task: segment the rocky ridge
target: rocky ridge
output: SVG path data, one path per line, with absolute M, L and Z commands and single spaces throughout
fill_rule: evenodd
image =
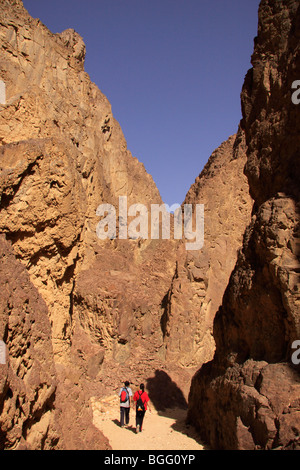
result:
M 297 249 L 295 196 L 297 185 L 297 171 L 291 173 L 297 138 L 296 130 L 290 143 L 275 136 L 288 132 L 278 115 L 286 112 L 277 81 L 283 79 L 276 67 L 284 56 L 268 58 L 269 40 L 264 28 L 268 21 L 261 21 L 254 57 L 256 66 L 247 75 L 242 96 L 244 118 L 237 132 L 216 150 L 186 196 L 184 203 L 205 204 L 205 245 L 200 251 L 185 251 L 185 240 L 99 240 L 95 232 L 99 219 L 95 211 L 102 202 L 118 206 L 120 196 L 127 196 L 128 205 L 162 203 L 158 190 L 140 162 L 131 155 L 120 127 L 114 118 L 108 100 L 90 80 L 84 69 L 85 46 L 81 37 L 72 29 L 54 35 L 40 21 L 30 17 L 20 0 L 0 0 L 0 79 L 6 83 L 7 104 L 0 106 L 1 202 L 0 222 L 2 254 L 0 272 L 6 291 L 1 309 L 0 335 L 7 343 L 9 362 L 0 368 L 0 434 L 0 448 L 71 449 L 105 449 L 110 445 L 93 423 L 93 408 L 97 401 L 117 390 L 125 377 L 137 386 L 142 380 L 146 383 L 155 407 L 160 410 L 171 403 L 186 407 L 192 374 L 215 355 L 194 378 L 190 396 L 190 414 L 198 427 L 202 412 L 198 397 L 204 370 L 214 369 L 217 359 L 225 355 L 233 366 L 218 362 L 217 370 L 225 374 L 219 389 L 228 385 L 225 402 L 211 403 L 213 421 L 206 418 L 206 438 L 212 446 L 248 448 L 252 445 L 274 446 L 276 421 L 265 402 L 255 417 L 255 411 L 267 392 L 280 411 L 288 395 L 291 400 L 281 420 L 281 430 L 291 433 L 297 399 L 297 381 L 293 371 L 284 364 L 277 368 L 274 363 L 289 351 L 292 339 L 297 337 L 294 326 L 297 322 L 297 270 L 295 253 Z M 257 328 L 257 291 L 264 304 L 275 311 L 274 317 L 259 315 L 260 326 L 269 324 L 267 337 L 260 329 L 252 339 L 248 334 L 249 323 L 240 320 L 240 309 L 246 310 Z M 275 10 L 275 24 L 283 25 L 283 37 L 289 30 L 295 6 L 292 2 L 282 10 L 272 2 L 262 2 L 261 11 L 266 18 Z M 273 139 L 280 148 L 288 148 L 285 171 L 278 171 L 278 148 L 268 157 Z M 215 437 L 215 427 L 235 423 L 229 443 Z M 284 378 L 283 397 L 275 395 L 273 377 Z M 234 319 L 225 314 L 226 302 L 235 304 Z M 254 200 L 254 216 L 244 235 L 243 250 L 238 254 L 246 227 L 251 220 L 252 196 Z M 262 102 L 277 110 L 274 114 L 259 108 Z M 295 106 L 285 113 L 293 120 L 297 119 Z M 265 287 L 275 283 L 277 290 L 270 289 L 270 297 L 264 295 Z M 242 394 L 233 395 L 242 376 Z M 220 310 L 225 287 L 235 279 L 234 287 L 227 290 Z M 291 33 L 287 48 L 298 46 Z M 266 149 L 262 160 L 256 150 L 261 146 Z M 221 410 L 230 408 L 228 402 L 235 408 L 223 416 Z M 25 292 L 16 296 L 18 282 Z M 256 256 L 263 265 L 258 272 Z M 257 131 L 258 122 L 261 127 L 259 143 Z M 240 412 L 240 407 L 248 410 L 247 416 Z M 210 376 L 204 386 L 210 390 Z M 255 284 L 248 273 L 250 265 Z M 277 301 L 284 291 L 284 302 Z M 293 198 L 287 190 L 294 187 Z M 281 258 L 281 248 L 288 247 Z M 46 347 L 41 354 L 40 342 Z
M 103 307 L 95 310 L 97 334 L 93 337 L 84 331 L 87 322 L 83 315 L 88 313 L 81 304 L 80 313 L 76 311 L 79 288 L 75 291 L 75 279 L 77 275 L 93 265 L 98 252 L 105 251 L 105 244 L 100 244 L 95 231 L 99 219 L 96 215 L 96 209 L 101 202 L 116 204 L 120 195 L 127 194 L 129 204 L 136 202 L 162 202 L 158 190 L 140 162 L 129 153 L 120 127 L 112 116 L 110 104 L 84 71 L 85 46 L 78 34 L 72 30 L 53 35 L 39 20 L 32 19 L 25 10 L 21 1 L 1 1 L 0 22 L 1 79 L 6 83 L 6 103 L 1 108 L 0 126 L 1 130 L 1 208 L 0 223 L 1 231 L 11 244 L 15 257 L 25 266 L 32 286 L 36 288 L 44 302 L 51 330 L 49 336 L 52 348 L 49 359 L 55 370 L 55 414 L 60 426 L 54 448 L 105 448 L 108 444 L 92 424 L 90 398 L 99 384 L 98 374 L 103 361 L 106 342 L 100 339 Z M 25 415 L 19 426 L 19 433 L 11 437 L 3 408 L 1 426 L 3 433 L 2 446 L 13 449 L 22 445 L 47 447 L 55 444 L 47 442 L 46 433 L 37 444 L 34 427 L 25 437 Z M 116 266 L 132 262 L 127 252 L 132 253 L 137 242 L 132 241 L 116 261 L 112 278 L 115 283 Z M 115 309 L 115 325 L 109 333 L 118 343 L 121 314 Z M 8 315 L 1 331 L 10 351 L 12 346 L 5 333 L 9 327 L 12 316 Z M 2 400 L 17 401 L 18 391 L 13 389 L 11 398 L 4 387 Z M 117 249 L 117 243 L 109 243 L 111 250 Z M 47 411 L 41 407 L 39 421 Z M 16 322 L 13 328 L 22 330 L 22 325 Z M 108 297 L 107 304 L 117 301 Z M 96 269 L 104 271 L 100 263 Z M 102 304 L 103 299 L 99 296 L 98 303 Z
M 196 179 L 186 196 L 183 204 L 204 204 L 205 211 L 204 232 L 204 245 L 202 249 L 189 251 L 185 250 L 184 243 L 180 243 L 177 250 L 176 265 L 176 271 L 166 301 L 166 307 L 163 319 L 164 342 L 166 350 L 166 359 L 168 363 L 179 363 L 184 367 L 192 370 L 213 357 L 215 347 L 212 329 L 214 317 L 222 301 L 224 291 L 237 258 L 237 253 L 242 243 L 242 234 L 250 219 L 252 204 L 247 181 L 243 171 L 246 161 L 246 145 L 243 131 L 239 129 L 237 134 L 232 136 L 217 149 L 212 154 L 200 175 Z
M 218 300 L 210 311 L 197 312 L 210 282 L 209 276 L 204 287 L 201 278 L 207 276 L 208 255 L 200 280 L 190 276 L 190 263 L 182 240 L 99 240 L 95 234 L 99 218 L 95 213 L 101 202 L 118 206 L 119 197 L 126 195 L 128 204 L 143 203 L 149 208 L 152 203 L 162 204 L 158 190 L 140 162 L 130 154 L 119 125 L 113 117 L 109 102 L 84 71 L 85 46 L 81 37 L 72 29 L 54 35 L 38 20 L 30 17 L 20 1 L 1 0 L 0 34 L 1 80 L 6 84 L 6 101 L 0 112 L 1 168 L 0 182 L 1 194 L 0 230 L 6 239 L 5 246 L 15 258 L 16 265 L 22 264 L 27 274 L 28 289 L 36 291 L 43 305 L 49 354 L 48 361 L 53 374 L 52 381 L 43 381 L 35 386 L 51 390 L 51 399 L 42 401 L 37 418 L 22 412 L 20 389 L 3 382 L 1 423 L 3 448 L 106 448 L 108 441 L 93 427 L 91 401 L 117 390 L 125 377 L 134 382 L 146 381 L 158 409 L 164 407 L 169 398 L 167 393 L 156 396 L 157 387 L 172 391 L 172 403 L 185 406 L 192 374 L 197 361 L 205 361 L 214 348 L 211 332 L 205 333 L 206 325 L 211 323 Z M 233 137 L 216 151 L 205 171 L 208 176 L 201 176 L 195 183 L 187 201 L 191 202 L 199 187 L 206 184 L 214 194 L 213 174 L 223 173 L 223 184 L 232 170 L 231 187 L 242 172 L 245 156 L 243 143 L 239 154 L 236 148 L 241 138 Z M 185 351 L 184 361 L 178 363 L 176 356 L 181 355 L 185 344 L 177 345 L 173 334 L 182 318 L 175 301 L 176 265 L 190 295 L 199 297 L 191 317 L 197 319 L 198 336 L 192 349 Z M 228 254 L 226 273 L 218 286 L 220 299 L 236 256 L 236 252 L 251 204 L 246 181 L 241 174 L 241 194 L 236 190 L 235 203 L 237 212 L 242 211 L 242 221 L 230 228 L 230 217 L 226 229 L 235 242 Z M 22 321 L 11 323 L 9 302 L 0 332 L 10 352 L 15 343 L 6 332 L 11 330 L 16 337 L 22 335 Z M 17 428 L 5 412 L 9 406 L 20 416 Z M 212 265 L 222 260 L 222 241 L 219 236 L 215 252 L 219 253 Z M 215 204 L 221 212 L 225 197 L 220 190 Z M 8 369 L 22 381 L 12 359 Z M 32 342 L 28 342 L 28 352 L 25 346 L 19 355 L 31 355 Z M 24 395 L 35 392 L 29 383 L 24 383 Z M 191 321 L 186 330 L 186 336 L 194 334 L 195 327 Z M 214 231 L 207 220 L 205 239 Z M 168 295 L 172 295 L 172 308 L 168 308 Z M 210 292 L 204 301 L 208 305 L 212 296 Z M 204 343 L 205 354 L 197 354 Z M 22 319 L 22 305 L 18 305 Z M 221 158 L 226 153 L 226 164 Z M 194 308 L 190 301 L 189 312 Z M 38 361 L 37 355 L 31 361 Z
M 254 199 L 254 207 L 252 219 L 245 232 L 243 243 L 220 308 L 214 320 L 214 336 L 216 347 L 214 358 L 200 369 L 193 379 L 189 400 L 189 418 L 198 428 L 202 436 L 213 448 L 230 449 L 299 449 L 300 384 L 299 365 L 293 361 L 293 342 L 300 336 L 299 325 L 299 166 L 299 135 L 300 125 L 299 110 L 291 101 L 291 84 L 300 75 L 299 46 L 300 9 L 297 1 L 281 2 L 262 0 L 259 10 L 259 26 L 252 61 L 253 68 L 247 74 L 242 92 L 243 117 L 241 126 L 245 133 L 247 148 L 247 161 L 245 170 L 249 183 L 250 192 Z

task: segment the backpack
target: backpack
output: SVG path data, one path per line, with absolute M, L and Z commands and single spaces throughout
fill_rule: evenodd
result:
M 121 390 L 120 401 L 122 403 L 124 403 L 129 400 L 129 395 L 128 391 L 126 387 L 123 387 L 122 392 Z
M 142 391 L 142 393 L 138 392 L 139 393 L 139 397 L 136 404 L 136 411 L 140 412 L 145 411 L 145 406 L 143 401 L 141 397 L 142 397 L 143 393 Z

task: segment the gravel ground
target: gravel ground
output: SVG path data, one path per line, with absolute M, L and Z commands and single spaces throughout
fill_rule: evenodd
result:
M 193 427 L 186 425 L 185 421 L 186 415 L 186 410 L 178 409 L 170 409 L 163 412 L 155 410 L 152 405 L 152 412 L 147 411 L 144 420 L 143 431 L 136 435 L 135 418 L 135 411 L 131 407 L 130 414 L 130 421 L 127 427 L 121 428 L 119 420 L 119 400 L 117 396 L 105 397 L 100 401 L 94 398 L 92 402 L 94 421 L 95 426 L 107 437 L 113 450 L 205 450 L 200 441 L 199 437 Z

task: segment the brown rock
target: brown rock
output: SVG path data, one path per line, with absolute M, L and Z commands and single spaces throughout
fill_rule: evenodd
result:
M 299 237 L 297 233 L 298 199 L 297 170 L 293 170 L 297 148 L 298 118 L 295 109 L 287 106 L 280 84 L 288 83 L 297 66 L 293 68 L 289 51 L 298 47 L 291 31 L 296 31 L 295 2 L 280 6 L 272 0 L 261 3 L 259 34 L 253 59 L 253 71 L 247 75 L 242 95 L 244 117 L 236 136 L 232 136 L 215 151 L 188 193 L 184 203 L 205 205 L 205 244 L 202 250 L 186 252 L 184 240 L 99 240 L 95 231 L 100 219 L 95 212 L 102 202 L 118 206 L 119 196 L 127 196 L 127 204 L 142 203 L 149 209 L 152 203 L 162 204 L 158 190 L 142 164 L 130 153 L 119 125 L 114 119 L 109 102 L 84 71 L 85 46 L 81 37 L 72 29 L 53 35 L 41 22 L 30 17 L 19 0 L 0 0 L 0 79 L 6 83 L 6 104 L 0 107 L 1 204 L 0 223 L 4 253 L 9 252 L 10 263 L 4 263 L 2 280 L 5 287 L 0 325 L 13 362 L 5 370 L 0 387 L 0 441 L 3 448 L 107 449 L 108 442 L 94 426 L 92 404 L 103 395 L 117 391 L 123 380 L 128 379 L 136 386 L 145 381 L 157 409 L 163 409 L 170 400 L 185 408 L 192 370 L 213 357 L 194 377 L 190 395 L 190 418 L 214 448 L 296 447 L 298 428 L 295 422 L 299 415 L 299 384 L 296 372 L 287 364 L 291 344 L 299 332 L 298 258 Z M 273 30 L 269 29 L 268 14 L 280 32 L 280 48 L 274 52 Z M 245 162 L 252 195 L 256 198 L 253 217 L 243 237 L 253 207 L 247 180 L 243 173 Z M 279 392 L 275 386 L 275 379 L 283 384 Z M 295 133 L 290 127 L 291 119 L 296 121 Z M 164 394 L 156 394 L 161 387 L 165 387 Z M 286 158 L 281 169 L 283 151 Z
M 59 424 L 61 445 L 70 448 L 107 448 L 107 441 L 92 427 L 91 396 L 100 394 L 99 376 L 105 355 L 97 330 L 88 332 L 84 331 L 86 324 L 90 325 L 98 311 L 81 313 L 80 319 L 74 297 L 77 277 L 97 261 L 96 255 L 106 247 L 112 253 L 115 248 L 115 241 L 102 242 L 97 238 L 96 227 L 99 221 L 96 210 L 102 202 L 117 205 L 119 195 L 128 195 L 128 206 L 135 202 L 162 202 L 159 193 L 151 177 L 140 162 L 130 154 L 120 127 L 112 116 L 110 104 L 84 71 L 85 46 L 78 34 L 71 29 L 60 34 L 52 34 L 41 22 L 30 17 L 21 2 L 1 0 L 0 17 L 1 26 L 0 39 L 1 79 L 6 83 L 6 104 L 1 106 L 0 121 L 1 165 L 0 187 L 1 197 L 0 229 L 12 243 L 14 254 L 26 268 L 29 277 L 44 302 L 51 328 L 49 336 L 52 343 L 53 352 L 49 353 L 49 360 L 54 364 L 57 383 L 55 398 L 56 419 Z M 110 342 L 120 358 L 124 361 L 123 341 L 129 341 L 134 313 L 128 323 L 124 303 L 117 328 L 120 335 Z M 45 439 L 48 427 L 46 417 L 37 425 L 41 443 Z M 153 329 L 149 312 L 142 328 L 150 335 Z M 93 295 L 93 287 L 91 278 L 85 296 Z M 35 438 L 29 443 L 33 448 L 41 446 Z M 147 243 L 132 257 L 139 262 L 139 251 L 145 250 Z M 139 241 L 129 241 L 129 245 L 139 246 Z M 119 377 L 114 377 L 114 386 L 119 385 Z M 108 331 L 114 335 L 114 329 L 107 326 Z M 172 271 L 172 261 L 167 269 Z M 15 328 L 19 327 L 16 319 Z
M 298 406 L 291 405 L 299 396 L 299 367 L 291 361 L 292 352 L 291 345 L 300 336 L 299 285 L 299 253 L 296 248 L 299 242 L 299 176 L 296 163 L 299 147 L 300 120 L 298 111 L 291 100 L 290 87 L 295 76 L 300 76 L 299 61 L 293 61 L 299 52 L 298 32 L 300 19 L 298 2 L 279 3 L 272 0 L 262 0 L 259 11 L 259 25 L 252 62 L 254 67 L 248 72 L 242 94 L 243 118 L 241 126 L 245 131 L 246 141 L 248 145 L 246 171 L 250 186 L 250 192 L 255 200 L 252 220 L 245 232 L 243 246 L 225 292 L 222 304 L 215 318 L 214 333 L 216 348 L 214 359 L 203 367 L 194 378 L 191 388 L 189 418 L 198 426 L 203 437 L 209 441 L 214 448 L 249 448 L 250 439 L 245 439 L 245 429 L 237 425 L 241 421 L 251 434 L 254 448 L 297 448 L 299 442 L 298 425 Z M 250 364 L 254 373 L 248 369 Z
M 246 160 L 246 149 L 243 131 L 239 129 L 238 134 L 231 137 L 218 148 L 209 159 L 203 170 L 190 189 L 183 204 L 204 204 L 204 247 L 200 250 L 186 251 L 184 242 L 180 244 L 177 252 L 176 271 L 168 296 L 164 318 L 164 340 L 167 361 L 178 363 L 185 367 L 194 367 L 209 360 L 213 357 L 215 346 L 212 331 L 214 317 L 219 307 L 232 270 L 236 262 L 238 250 L 242 243 L 242 235 L 251 217 L 252 201 L 249 195 L 247 180 L 243 174 L 243 170 Z
M 1 288 L 0 311 L 0 335 L 7 347 L 6 364 L 0 366 L 0 449 L 15 449 L 20 447 L 46 449 L 59 447 L 61 443 L 61 438 L 54 420 L 53 406 L 57 385 L 51 341 L 51 330 L 48 318 L 46 304 L 30 281 L 28 274 L 23 266 L 15 258 L 10 245 L 1 234 L 0 241 L 0 278 Z

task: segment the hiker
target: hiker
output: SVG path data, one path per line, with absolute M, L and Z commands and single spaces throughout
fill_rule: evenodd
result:
M 131 388 L 128 386 L 130 385 L 129 381 L 125 381 L 124 383 L 124 387 L 121 388 L 119 392 L 120 402 L 120 426 L 124 428 L 124 422 L 127 426 L 129 424 L 130 404 L 130 398 L 133 394 Z
M 151 414 L 151 411 L 148 394 L 145 392 L 144 387 L 144 383 L 140 384 L 140 390 L 136 391 L 133 397 L 133 408 L 135 403 L 136 407 L 136 433 L 141 432 L 144 418 L 147 408 L 148 408 Z

